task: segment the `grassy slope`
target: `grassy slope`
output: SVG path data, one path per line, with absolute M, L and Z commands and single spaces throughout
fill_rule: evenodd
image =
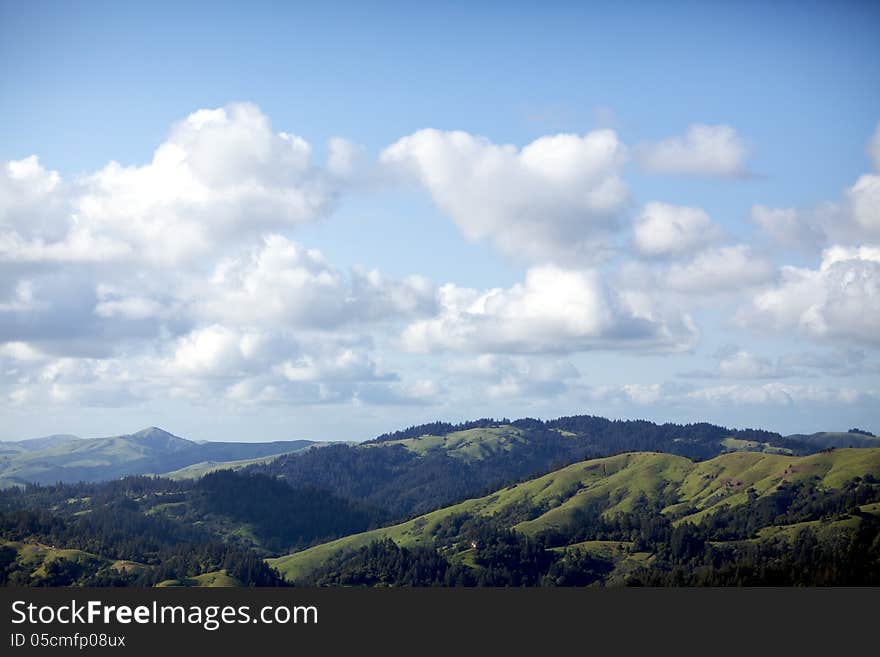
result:
M 18 551 L 16 559 L 19 563 L 28 565 L 36 568 L 31 576 L 33 580 L 45 579 L 47 565 L 59 559 L 80 563 L 110 565 L 109 561 L 103 557 L 76 549 L 64 549 L 39 543 L 7 541 L 0 539 L 0 545 L 12 547 Z M 123 562 L 131 565 L 122 567 L 133 567 L 134 562 Z
M 211 572 L 180 580 L 167 580 L 157 583 L 155 587 L 209 587 L 213 588 L 220 587 L 240 587 L 241 583 L 236 579 L 228 575 L 225 570 Z
M 197 479 L 207 474 L 220 470 L 238 470 L 250 465 L 259 464 L 266 464 L 290 452 L 284 452 L 282 453 L 251 459 L 232 461 L 205 461 L 193 464 L 179 469 L 164 473 L 158 475 L 176 481 L 180 480 Z
M 379 443 L 368 443 L 364 446 L 371 447 L 393 445 L 402 445 L 409 450 L 422 456 L 434 452 L 444 452 L 453 457 L 469 461 L 482 460 L 509 450 L 514 444 L 527 442 L 525 431 L 510 425 L 502 425 L 497 427 L 471 429 L 453 432 L 445 435 L 424 435 L 420 437 Z
M 781 454 L 791 454 L 792 450 L 785 448 L 773 446 L 766 442 L 760 442 L 729 437 L 723 440 L 721 444 L 728 451 L 754 451 Z
M 811 434 L 796 434 L 786 437 L 796 440 L 807 443 L 819 448 L 868 447 L 880 447 L 880 437 L 872 436 L 868 436 L 859 433 L 843 432 L 818 432 Z
M 549 474 L 496 492 L 489 496 L 469 500 L 416 518 L 400 524 L 347 537 L 268 561 L 289 579 L 297 580 L 336 553 L 355 550 L 375 540 L 388 537 L 405 546 L 431 542 L 432 529 L 451 514 L 466 513 L 487 516 L 507 511 L 523 504 L 547 510 L 534 518 L 515 525 L 517 530 L 529 535 L 567 522 L 574 511 L 594 499 L 608 497 L 612 503 L 609 513 L 629 510 L 642 494 L 650 500 L 677 495 L 679 502 L 663 511 L 676 515 L 679 521 L 696 520 L 722 504 L 737 505 L 746 501 L 748 487 L 754 487 L 760 496 L 774 491 L 780 483 L 817 476 L 825 487 L 834 488 L 855 477 L 870 474 L 880 477 L 880 449 L 844 449 L 802 457 L 754 452 L 735 452 L 697 463 L 683 457 L 658 453 L 631 453 L 576 463 Z

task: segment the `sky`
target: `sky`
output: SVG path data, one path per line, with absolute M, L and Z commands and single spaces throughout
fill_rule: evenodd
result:
M 858 427 L 880 433 L 880 5 L 871 2 L 211 3 L 0 2 L 0 440 L 69 432 L 86 437 L 129 433 L 151 424 L 199 440 L 361 440 L 424 421 L 585 415 L 765 428 L 786 434 Z

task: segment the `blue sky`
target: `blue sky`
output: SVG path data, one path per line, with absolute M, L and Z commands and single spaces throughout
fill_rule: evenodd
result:
M 880 84 L 880 10 L 875 3 L 456 3 L 414 7 L 405 3 L 0 3 L 0 411 L 0 439 L 61 432 L 100 436 L 155 424 L 200 439 L 362 438 L 419 421 L 496 415 L 545 417 L 586 412 L 610 416 L 762 426 L 784 432 L 862 427 L 880 431 L 880 254 Z M 153 159 L 161 145 L 174 158 Z

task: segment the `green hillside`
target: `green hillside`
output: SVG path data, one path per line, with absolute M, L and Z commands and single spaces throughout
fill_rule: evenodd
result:
M 811 434 L 796 434 L 786 437 L 792 440 L 809 445 L 819 449 L 853 447 L 880 447 L 880 437 L 866 433 L 855 431 L 848 432 L 819 432 Z
M 400 445 L 420 456 L 426 456 L 434 454 L 442 454 L 466 461 L 478 461 L 498 456 L 512 451 L 528 442 L 529 438 L 526 430 L 510 425 L 502 425 L 494 427 L 485 427 L 468 429 L 441 435 L 428 434 L 413 438 L 364 444 L 369 447 Z
M 94 554 L 75 549 L 65 549 L 34 542 L 9 541 L 0 539 L 0 567 L 8 568 L 8 564 L 15 563 L 17 572 L 16 577 L 10 584 L 21 586 L 51 586 L 64 585 L 72 574 L 88 571 L 97 572 L 120 568 L 132 568 L 140 566 L 131 562 L 127 564 L 117 563 Z
M 228 575 L 225 570 L 221 570 L 202 574 L 187 578 L 167 580 L 157 583 L 156 587 L 162 588 L 171 587 L 205 587 L 209 588 L 228 587 L 238 587 L 243 586 L 241 582 L 235 578 Z
M 391 539 L 399 546 L 410 548 L 422 546 L 450 548 L 463 539 L 458 535 L 438 537 L 438 532 L 454 518 L 463 516 L 493 519 L 525 536 L 539 536 L 561 531 L 577 521 L 580 514 L 599 507 L 604 518 L 632 512 L 637 507 L 653 507 L 675 525 L 698 522 L 712 513 L 745 505 L 773 495 L 783 486 L 795 486 L 806 482 L 823 490 L 837 490 L 856 478 L 880 477 L 880 449 L 844 449 L 801 457 L 755 452 L 734 452 L 701 462 L 695 462 L 680 456 L 657 453 L 631 453 L 576 463 L 541 477 L 423 515 L 403 523 L 347 537 L 269 561 L 290 580 L 302 580 L 337 554 L 352 553 L 378 540 Z M 629 559 L 634 558 L 630 550 L 617 550 Z
M 456 424 L 437 422 L 411 427 L 356 445 L 336 445 L 276 459 L 269 463 L 253 465 L 247 469 L 283 479 L 292 486 L 317 486 L 387 511 L 390 520 L 400 520 L 439 509 L 508 484 L 535 477 L 571 463 L 627 452 L 657 451 L 698 460 L 709 459 L 726 452 L 740 450 L 804 454 L 816 452 L 820 449 L 785 438 L 776 433 L 754 429 L 734 429 L 704 423 L 684 424 L 661 424 L 640 420 L 616 420 L 584 415 L 545 421 L 527 418 L 516 420 L 483 419 Z
M 173 480 L 198 479 L 207 474 L 221 470 L 238 470 L 252 465 L 261 464 L 266 464 L 281 456 L 283 454 L 275 454 L 267 456 L 251 459 L 232 461 L 203 461 L 175 470 L 158 475 Z

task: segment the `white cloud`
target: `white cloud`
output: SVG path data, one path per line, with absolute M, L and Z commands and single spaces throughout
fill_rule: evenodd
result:
M 715 404 L 728 405 L 732 404 L 743 405 L 784 405 L 818 403 L 837 404 L 850 404 L 869 399 L 878 399 L 878 395 L 871 391 L 860 391 L 850 388 L 840 388 L 817 385 L 793 384 L 772 382 L 759 385 L 748 385 L 744 384 L 717 386 L 694 390 L 684 395 L 687 399 Z
M 361 389 L 368 386 L 379 396 L 382 388 L 394 389 L 396 395 L 412 386 L 419 390 L 417 382 L 401 381 L 396 373 L 385 369 L 364 344 L 348 343 L 332 336 L 301 339 L 286 333 L 255 328 L 237 329 L 215 324 L 198 328 L 176 338 L 158 342 L 151 347 L 136 344 L 133 351 L 118 349 L 115 354 L 102 358 L 47 355 L 30 343 L 12 342 L 0 345 L 0 387 L 10 405 L 70 405 L 97 406 L 140 403 L 158 400 L 186 400 L 191 403 L 212 404 L 222 401 L 244 405 L 281 403 L 290 405 L 356 402 Z M 414 391 L 408 403 L 416 403 Z
M 664 285 L 677 292 L 699 294 L 712 294 L 720 292 L 738 292 L 745 288 L 757 286 L 771 281 L 775 276 L 775 268 L 770 260 L 755 253 L 746 244 L 708 249 L 698 254 L 690 261 L 684 264 L 673 264 L 668 268 L 663 276 Z
M 719 354 L 719 359 L 716 367 L 712 371 L 700 370 L 682 373 L 678 376 L 690 378 L 716 378 L 739 379 L 774 379 L 792 376 L 796 372 L 780 362 L 775 364 L 769 358 L 763 357 L 746 350 L 736 350 L 730 353 Z
M 867 242 L 876 242 L 880 237 L 880 123 L 868 145 L 868 151 L 872 156 L 876 172 L 862 174 L 851 187 L 846 188 L 840 201 L 822 203 L 815 207 L 803 210 L 770 208 L 758 205 L 752 209 L 751 218 L 773 241 L 788 248 L 815 250 L 834 244 L 858 245 Z
M 861 235 L 868 239 L 880 237 L 880 174 L 865 174 L 860 177 L 852 187 L 847 190 L 846 199 L 852 218 Z
M 780 366 L 786 368 L 807 368 L 819 371 L 824 374 L 839 376 L 848 376 L 869 373 L 880 373 L 880 363 L 868 359 L 868 355 L 864 350 L 847 346 L 841 346 L 827 353 L 807 352 L 802 352 L 780 355 L 779 360 Z
M 0 165 L 0 234 L 12 230 L 28 237 L 35 236 L 45 238 L 57 237 L 62 226 L 63 199 L 61 178 L 58 172 L 45 169 L 36 156 L 32 155 L 21 160 L 6 161 Z
M 757 204 L 750 210 L 750 220 L 755 224 L 775 243 L 787 248 L 808 251 L 818 249 L 825 239 L 823 230 L 802 213 L 792 208 L 771 208 Z
M 718 365 L 719 374 L 723 377 L 732 378 L 776 378 L 782 374 L 769 360 L 747 351 L 740 351 L 735 354 L 720 361 Z
M 835 247 L 825 250 L 819 269 L 783 267 L 780 284 L 760 292 L 753 297 L 748 307 L 742 309 L 738 316 L 740 323 L 750 327 L 780 331 L 793 331 L 812 338 L 848 341 L 875 345 L 880 344 L 880 248 L 865 246 L 857 248 Z
M 325 175 L 311 164 L 311 146 L 297 135 L 273 131 L 267 117 L 253 104 L 233 104 L 220 109 L 197 111 L 174 126 L 167 140 L 156 150 L 152 162 L 142 166 L 124 166 L 113 162 L 84 180 L 85 191 L 74 203 L 79 220 L 137 246 L 141 255 L 156 262 L 175 262 L 201 251 L 209 250 L 215 242 L 282 226 L 294 226 L 327 214 L 334 200 L 334 192 Z
M 266 322 L 278 325 L 329 329 L 353 321 L 375 321 L 424 314 L 432 310 L 435 303 L 434 286 L 424 277 L 412 276 L 399 280 L 388 277 L 377 271 L 353 270 L 348 277 L 327 263 L 319 251 L 307 248 L 280 235 L 273 234 L 264 238 L 262 245 L 242 255 L 222 260 L 215 269 L 207 285 L 197 287 L 193 292 L 197 315 L 212 320 L 235 324 L 248 324 Z
M 512 353 L 571 352 L 602 348 L 668 350 L 690 348 L 697 334 L 688 317 L 665 317 L 631 307 L 623 297 L 605 285 L 596 271 L 567 270 L 552 266 L 529 268 L 524 283 L 505 289 L 493 289 L 483 292 L 448 284 L 440 288 L 441 310 L 439 316 L 411 323 L 403 333 L 402 342 L 406 349 L 417 352 L 441 350 Z
M 47 357 L 38 348 L 26 342 L 15 341 L 0 344 L 0 357 L 6 358 L 15 361 L 27 362 L 42 361 Z
M 563 134 L 542 137 L 520 149 L 510 145 L 499 145 L 464 132 L 447 132 L 427 129 L 400 139 L 381 154 L 381 162 L 415 178 L 431 195 L 435 203 L 453 219 L 466 238 L 471 240 L 488 239 L 508 256 L 527 261 L 547 261 L 595 260 L 607 248 L 603 242 L 606 232 L 628 200 L 628 190 L 620 175 L 626 159 L 626 150 L 612 130 L 599 130 L 585 135 Z
M 561 394 L 569 388 L 570 384 L 580 378 L 580 372 L 570 361 L 551 357 L 502 356 L 491 354 L 484 354 L 475 358 L 453 361 L 447 365 L 447 370 L 456 377 L 477 380 L 481 390 L 489 397 L 493 399 L 522 398 L 541 399 Z
M 581 394 L 590 400 L 616 404 L 644 406 L 651 406 L 660 402 L 669 403 L 680 398 L 682 389 L 679 385 L 668 383 L 630 383 L 617 385 L 597 385 L 585 387 Z
M 16 282 L 12 295 L 6 300 L 0 302 L 0 313 L 21 312 L 27 312 L 45 308 L 45 303 L 35 298 L 33 281 L 25 279 Z
M 111 260 L 119 260 L 134 253 L 131 244 L 115 239 L 94 235 L 88 227 L 73 226 L 67 234 L 58 240 L 47 242 L 41 238 L 26 239 L 16 232 L 0 233 L 0 261 L 23 263 L 78 263 L 101 262 Z
M 653 173 L 665 175 L 685 175 L 727 177 L 741 177 L 749 175 L 746 163 L 748 148 L 735 129 L 727 125 L 714 125 L 694 124 L 688 127 L 686 134 L 682 137 L 674 137 L 655 143 L 645 144 L 636 149 L 637 158 L 642 167 Z
M 656 256 L 677 255 L 694 251 L 707 246 L 721 238 L 721 231 L 704 210 L 695 207 L 677 206 L 659 202 L 650 202 L 644 206 L 634 226 L 634 234 L 636 247 L 643 255 Z
M 198 377 L 219 376 L 233 376 L 260 363 L 256 363 L 264 337 L 256 333 L 244 334 L 220 325 L 213 325 L 198 329 L 178 339 L 171 358 L 165 366 L 169 376 L 194 376 Z
M 377 362 L 367 354 L 354 348 L 343 347 L 317 354 L 304 354 L 295 359 L 286 360 L 277 367 L 278 372 L 286 379 L 293 382 L 317 382 L 394 380 L 398 377 L 392 373 L 385 372 Z
M 440 400 L 449 396 L 444 386 L 432 379 L 419 379 L 409 383 L 369 384 L 359 386 L 354 393 L 354 403 L 365 403 L 375 405 L 398 406 L 428 406 L 437 405 Z
M 340 187 L 356 166 L 356 148 L 340 139 L 331 141 L 329 171 L 313 165 L 311 146 L 299 136 L 273 130 L 268 118 L 253 104 L 239 103 L 212 110 L 199 110 L 177 123 L 148 164 L 125 166 L 115 161 L 66 185 L 54 171 L 46 171 L 35 157 L 4 163 L 0 171 L 0 260 L 69 262 L 126 260 L 178 266 L 188 264 L 193 257 L 218 253 L 242 238 L 298 225 L 327 215 L 334 205 Z
M 639 383 L 616 385 L 599 385 L 585 388 L 581 393 L 586 399 L 619 405 L 652 406 L 660 405 L 666 408 L 702 409 L 705 413 L 708 405 L 726 408 L 740 406 L 760 406 L 764 407 L 797 406 L 801 407 L 819 405 L 840 406 L 869 405 L 880 400 L 880 394 L 875 390 L 858 390 L 854 388 L 794 383 L 768 382 L 760 384 L 743 383 L 698 387 L 666 383 Z
M 827 251 L 819 270 L 787 268 L 779 274 L 764 255 L 744 245 L 719 247 L 723 232 L 701 208 L 646 203 L 632 230 L 641 261 L 593 269 L 624 238 L 615 222 L 630 200 L 622 175 L 628 153 L 613 131 L 543 137 L 519 149 L 460 132 L 421 131 L 401 139 L 381 153 L 381 167 L 372 166 L 363 148 L 341 139 L 329 140 L 326 166 L 319 166 L 303 138 L 275 130 L 255 105 L 237 104 L 195 112 L 172 128 L 149 162 L 130 165 L 115 163 L 67 181 L 32 157 L 0 164 L 0 400 L 34 409 L 181 400 L 194 404 L 258 405 L 373 404 L 408 406 L 487 399 L 498 405 L 547 399 L 558 405 L 577 396 L 639 406 L 711 400 L 732 389 L 733 399 L 781 399 L 782 392 L 808 399 L 838 399 L 810 388 L 716 387 L 702 393 L 681 385 L 642 382 L 590 388 L 566 355 L 590 350 L 683 351 L 694 347 L 699 333 L 683 308 L 716 302 L 716 295 L 765 285 L 741 320 L 749 325 L 874 346 L 878 336 L 877 251 L 859 239 L 877 232 L 877 175 L 866 174 L 836 203 L 810 213 L 755 207 L 752 220 L 770 234 L 804 249 L 839 233 L 850 246 Z M 333 266 L 320 252 L 291 240 L 291 230 L 330 214 L 343 190 L 369 187 L 390 172 L 417 180 L 470 240 L 487 240 L 506 254 L 531 264 L 521 283 L 498 289 L 473 289 L 458 281 L 439 287 L 422 276 L 397 277 L 370 268 Z M 665 173 L 747 174 L 740 137 L 717 126 L 663 144 Z M 787 376 L 790 371 L 836 374 L 877 373 L 868 357 L 849 356 L 844 369 L 807 357 L 773 361 L 736 348 L 720 358 L 710 376 L 746 380 Z M 441 352 L 441 359 L 411 355 Z

